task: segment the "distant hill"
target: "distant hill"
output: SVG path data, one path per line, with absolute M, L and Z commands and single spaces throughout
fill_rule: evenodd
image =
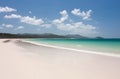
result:
M 65 37 L 70 38 L 77 38 L 84 39 L 88 39 L 88 37 L 83 36 L 76 34 L 74 35 L 65 35 Z
M 26 34 L 28 33 L 24 34 L 14 34 L 4 33 L 0 33 L 0 38 L 66 38 L 64 36 L 52 34 Z
M 96 37 L 96 39 L 105 39 L 102 37 Z
M 72 38 L 85 39 L 90 39 L 90 38 L 76 34 L 74 35 L 60 35 L 48 33 L 42 34 L 31 34 L 27 33 L 21 34 L 16 34 L 4 33 L 0 33 L 0 38 Z M 104 39 L 101 37 L 97 37 L 94 39 Z

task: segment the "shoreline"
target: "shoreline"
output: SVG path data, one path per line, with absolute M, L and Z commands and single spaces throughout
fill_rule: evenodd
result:
M 117 54 L 105 52 L 106 53 L 102 52 L 96 51 L 85 50 L 72 48 L 66 47 L 64 47 L 53 45 L 40 43 L 29 41 L 22 39 L 23 42 L 25 42 L 37 45 L 42 46 L 53 48 L 66 50 L 75 51 L 82 53 L 91 54 L 101 55 L 105 56 L 116 57 L 120 58 L 120 54 Z

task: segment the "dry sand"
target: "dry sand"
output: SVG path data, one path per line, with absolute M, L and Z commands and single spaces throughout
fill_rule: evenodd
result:
M 6 39 L 1 39 L 0 42 L 0 79 L 120 79 L 120 58 L 118 57 L 107 56 L 101 55 L 84 53 L 75 51 L 65 50 L 54 48 L 42 46 L 38 46 L 30 43 L 24 42 L 14 39 L 10 40 L 10 41 Z

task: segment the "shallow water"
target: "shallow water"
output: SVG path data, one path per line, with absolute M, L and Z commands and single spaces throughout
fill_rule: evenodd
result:
M 104 52 L 105 54 L 105 52 L 109 53 L 113 53 L 120 54 L 120 39 L 66 39 L 60 38 L 62 39 L 58 38 L 54 39 L 56 38 L 34 38 L 32 39 L 26 39 L 33 42 L 35 42 L 44 44 L 48 44 L 58 46 L 67 47 L 76 49 L 80 49 L 94 51 Z

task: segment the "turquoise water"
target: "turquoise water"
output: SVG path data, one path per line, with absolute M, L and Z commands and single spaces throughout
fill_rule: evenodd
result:
M 52 45 L 66 47 L 77 49 L 87 50 L 94 51 L 104 52 L 111 53 L 115 53 L 120 54 L 120 39 L 61 39 L 63 38 L 59 39 L 61 38 L 56 39 L 50 38 L 37 38 L 33 39 L 27 39 L 30 41 L 40 43 Z

